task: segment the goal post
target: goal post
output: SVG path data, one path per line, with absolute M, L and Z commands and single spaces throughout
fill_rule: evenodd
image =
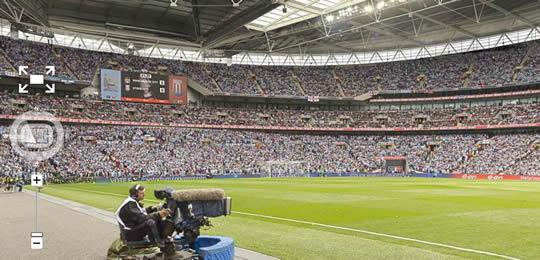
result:
M 384 172 L 389 173 L 408 173 L 408 166 L 406 157 L 400 156 L 387 156 L 382 158 L 384 161 Z

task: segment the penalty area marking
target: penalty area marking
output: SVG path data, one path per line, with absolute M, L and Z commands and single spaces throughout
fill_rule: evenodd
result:
M 232 211 L 232 213 L 249 216 L 278 220 L 303 224 L 323 227 L 348 231 L 367 234 L 377 236 L 390 238 L 398 240 L 408 241 L 451 249 L 466 252 L 479 254 L 513 260 L 521 260 L 518 258 L 485 251 L 478 250 L 459 247 L 435 242 L 431 242 L 412 238 L 404 237 L 381 233 L 366 230 L 349 228 L 313 222 L 290 219 L 259 214 L 249 213 L 236 211 Z M 70 187 L 65 187 L 62 189 L 81 191 L 99 194 L 113 195 L 119 197 L 126 197 L 123 195 L 109 192 L 97 191 L 76 188 Z M 145 199 L 146 201 L 161 202 L 161 201 L 149 199 Z
M 480 254 L 497 257 L 505 259 L 520 260 L 519 258 L 508 256 L 490 252 L 472 249 L 465 248 L 439 243 L 426 241 L 412 238 L 404 237 L 381 233 L 364 230 L 360 229 L 356 229 L 331 225 L 305 221 L 291 219 L 250 213 L 234 211 L 232 213 L 269 219 L 278 220 L 297 223 L 328 228 L 335 229 L 350 231 L 354 232 L 367 234 L 377 236 L 390 238 L 400 240 L 409 241 L 424 244 L 441 247 L 462 251 L 472 253 Z

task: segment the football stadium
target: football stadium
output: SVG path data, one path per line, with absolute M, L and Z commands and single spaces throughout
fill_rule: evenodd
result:
M 244 260 L 307 259 L 540 259 L 540 187 L 540 0 L 0 0 L 0 259 L 127 259 Z

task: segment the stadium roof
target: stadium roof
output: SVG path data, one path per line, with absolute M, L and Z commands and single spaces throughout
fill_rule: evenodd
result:
M 171 52 L 188 51 L 197 51 L 207 57 L 229 58 L 248 53 L 253 57 L 260 55 L 316 55 L 364 53 L 370 54 L 388 50 L 400 51 L 410 49 L 429 50 L 429 46 L 458 42 L 472 42 L 481 46 L 467 49 L 474 50 L 497 46 L 501 44 L 487 44 L 479 39 L 500 33 L 504 44 L 533 39 L 529 37 L 532 32 L 536 38 L 540 21 L 540 1 L 534 0 L 312 0 L 5 0 L 0 3 L 0 16 L 23 31 L 29 26 L 34 31 L 49 31 L 59 36 L 54 40 L 61 44 L 74 46 L 82 38 L 106 39 L 109 49 L 125 49 L 129 46 L 134 46 L 142 53 L 151 48 L 150 56 L 157 46 L 167 46 L 178 49 Z M 528 36 L 510 37 L 506 33 L 531 29 Z M 67 44 L 58 40 L 65 36 L 71 43 Z M 158 48 L 165 58 L 163 50 Z
M 261 31 L 269 31 L 290 25 L 313 18 L 318 17 L 331 12 L 349 7 L 352 11 L 352 6 L 365 0 L 356 1 L 346 0 L 292 0 L 287 2 L 283 5 L 275 8 L 269 12 L 254 20 L 246 24 L 246 28 Z

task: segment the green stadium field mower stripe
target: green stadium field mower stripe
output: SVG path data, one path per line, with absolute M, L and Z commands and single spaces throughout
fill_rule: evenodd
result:
M 259 214 L 235 211 L 231 213 L 262 218 L 277 220 L 302 224 L 323 227 L 333 229 L 343 230 L 352 232 L 368 234 L 370 235 L 384 237 L 400 240 L 414 242 L 434 246 L 452 249 L 460 251 L 479 254 L 501 258 L 505 259 L 516 260 L 520 260 L 519 258 L 508 256 L 490 252 L 444 244 L 435 242 L 431 242 L 412 238 L 404 237 L 381 233 L 365 230 L 343 227 L 319 223 L 299 220 L 277 217 Z M 125 197 L 126 195 L 115 193 L 108 192 L 98 191 L 68 187 L 62 187 L 61 189 L 71 190 L 99 194 L 109 195 L 119 197 Z M 148 201 L 160 203 L 161 201 L 149 199 L 144 199 Z
M 459 247 L 440 243 L 432 242 L 411 238 L 404 237 L 381 233 L 358 229 L 337 226 L 306 221 L 277 217 L 270 216 L 258 214 L 248 213 L 244 212 L 232 211 L 232 213 L 237 214 L 256 217 L 297 223 L 328 228 L 348 231 L 362 233 L 377 236 L 390 238 L 400 240 L 408 241 L 452 249 L 467 252 L 486 255 L 505 259 L 518 260 L 520 258 L 513 257 L 485 251 L 478 250 Z

